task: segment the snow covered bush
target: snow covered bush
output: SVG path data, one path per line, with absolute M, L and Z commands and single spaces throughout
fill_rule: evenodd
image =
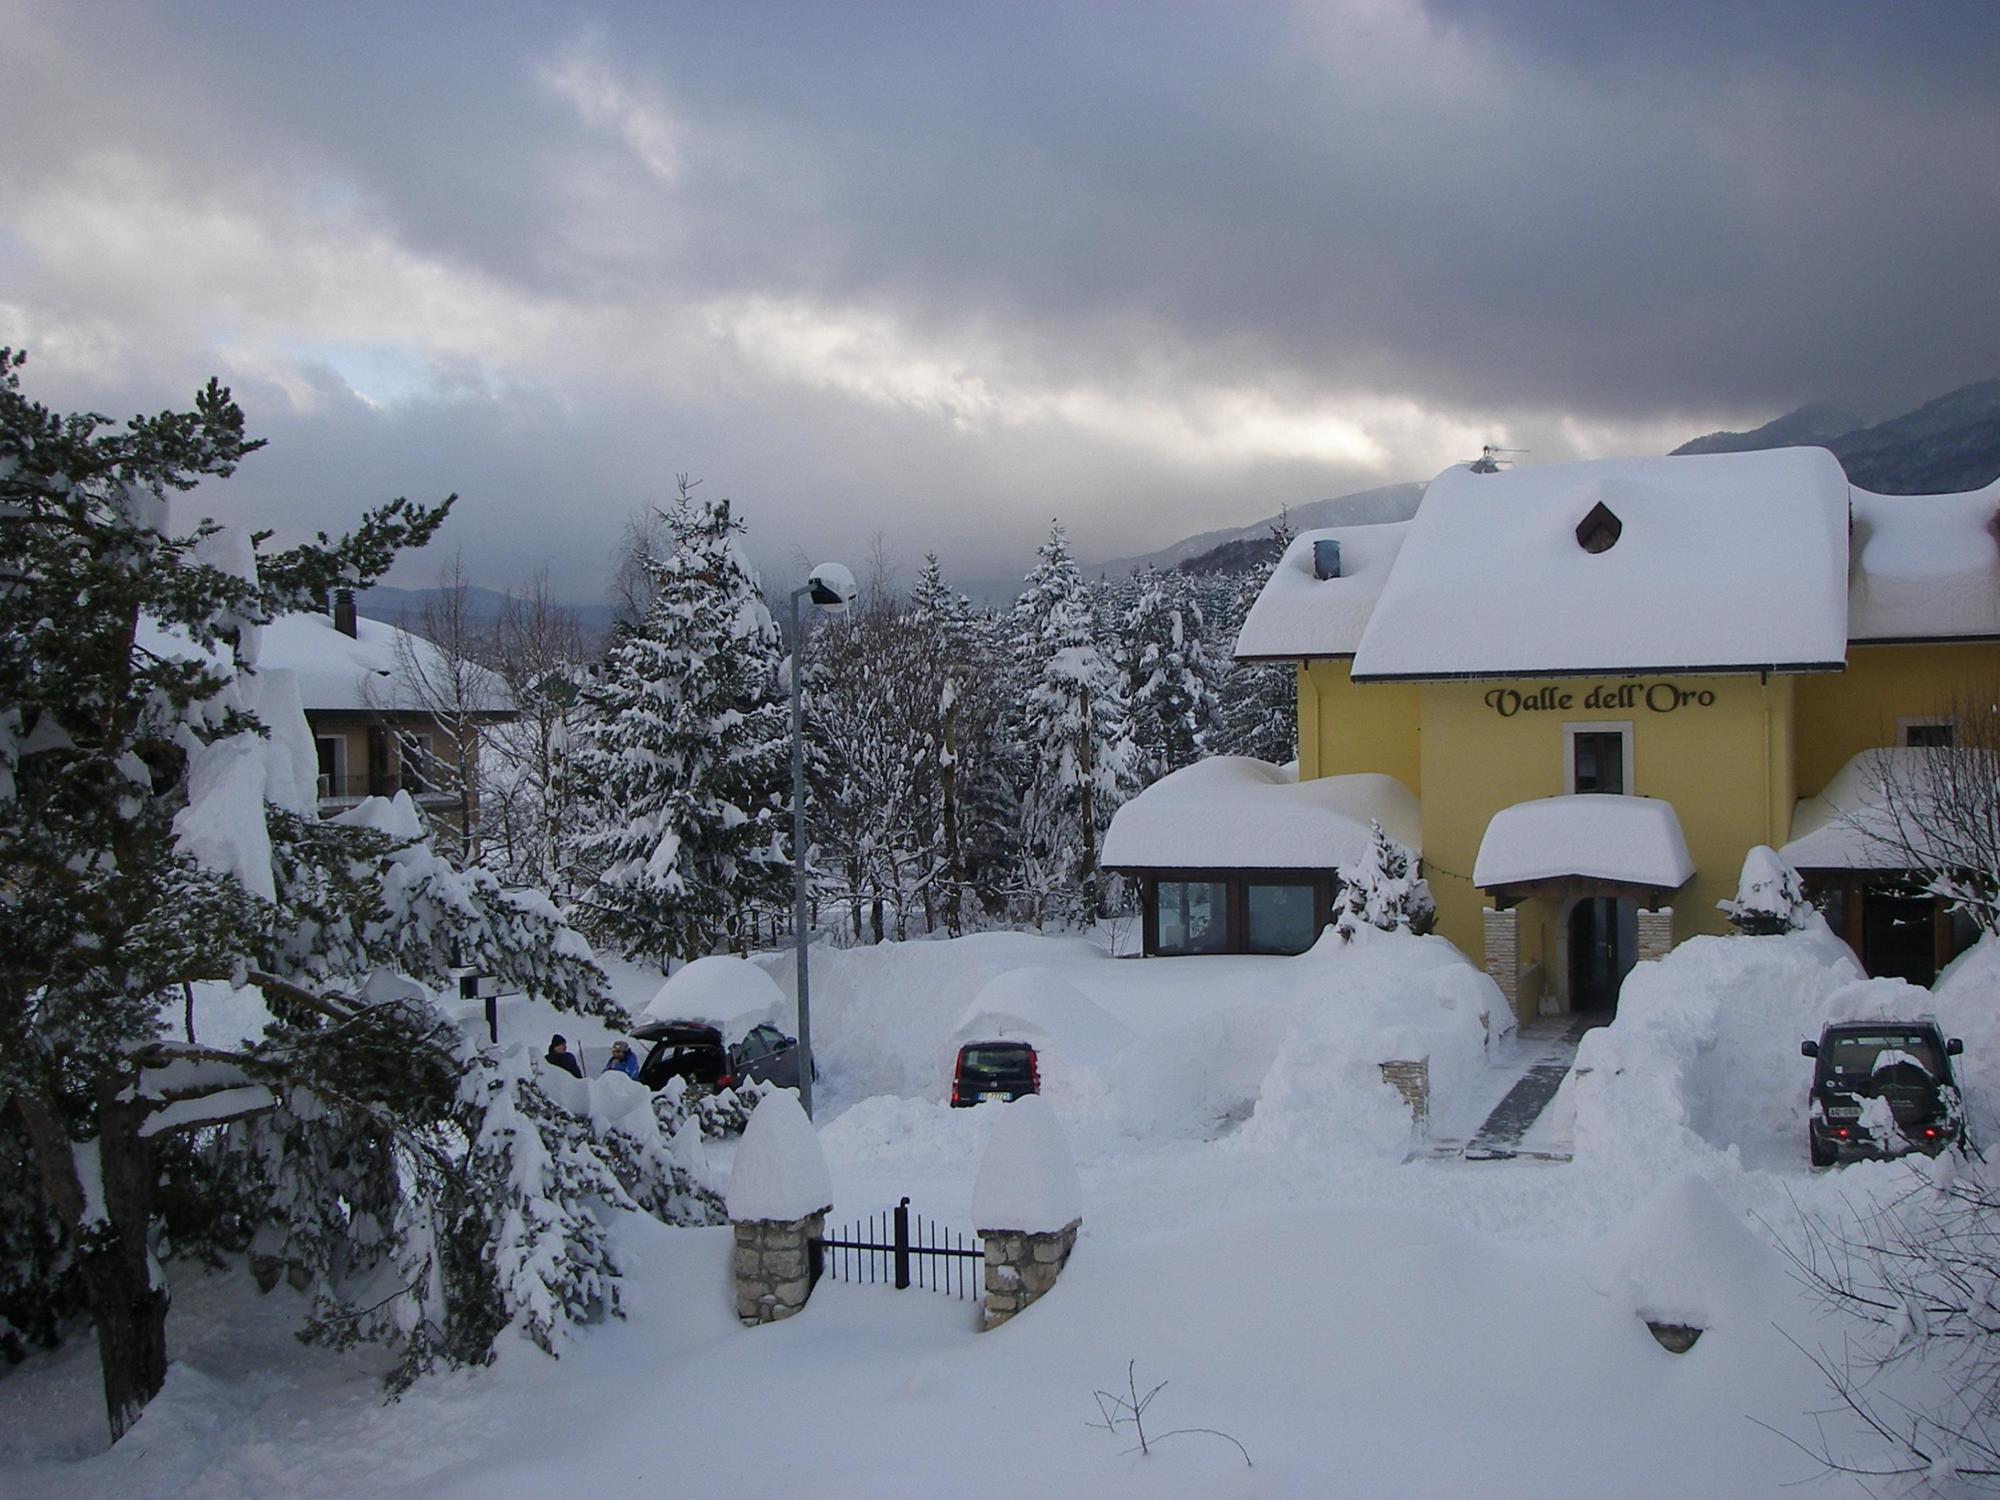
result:
M 1418 876 L 1411 852 L 1387 836 L 1378 821 L 1371 820 L 1370 844 L 1353 864 L 1341 870 L 1342 886 L 1337 896 L 1338 914 L 1334 924 L 1343 941 L 1352 942 L 1365 931 L 1428 933 L 1435 920 L 1436 909 L 1426 881 Z
M 1816 917 L 1815 909 L 1806 896 L 1801 875 L 1771 847 L 1760 845 L 1751 849 L 1745 858 L 1735 899 L 1716 903 L 1735 927 L 1744 934 L 1764 936 L 1803 930 Z

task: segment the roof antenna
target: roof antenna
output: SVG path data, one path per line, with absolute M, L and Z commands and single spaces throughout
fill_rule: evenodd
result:
M 1533 450 L 1513 448 L 1505 448 L 1489 444 L 1483 446 L 1480 458 L 1470 464 L 1470 472 L 1480 474 L 1499 473 L 1502 468 L 1511 464 L 1513 460 L 1508 455 L 1527 453 Z

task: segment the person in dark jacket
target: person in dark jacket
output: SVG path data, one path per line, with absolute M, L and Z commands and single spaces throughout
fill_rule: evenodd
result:
M 621 1039 L 613 1042 L 609 1056 L 601 1072 L 619 1071 L 636 1080 L 639 1070 L 639 1062 L 628 1043 Z
M 545 1061 L 554 1066 L 564 1069 L 580 1080 L 583 1076 L 583 1070 L 576 1057 L 569 1052 L 567 1041 L 562 1034 L 553 1034 Z

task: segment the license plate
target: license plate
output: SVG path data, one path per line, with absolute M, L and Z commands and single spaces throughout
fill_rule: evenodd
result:
M 997 1100 L 1003 1100 L 1007 1097 L 1003 1092 L 980 1092 L 976 1097 L 978 1102 L 987 1102 Z

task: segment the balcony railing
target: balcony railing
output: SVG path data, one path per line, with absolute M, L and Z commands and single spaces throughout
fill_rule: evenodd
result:
M 373 774 L 363 773 L 337 777 L 322 773 L 317 777 L 317 792 L 320 803 L 338 806 L 351 805 L 371 796 L 394 796 L 398 790 L 409 790 L 412 796 L 425 805 L 450 805 L 458 800 L 456 795 L 389 773 Z

